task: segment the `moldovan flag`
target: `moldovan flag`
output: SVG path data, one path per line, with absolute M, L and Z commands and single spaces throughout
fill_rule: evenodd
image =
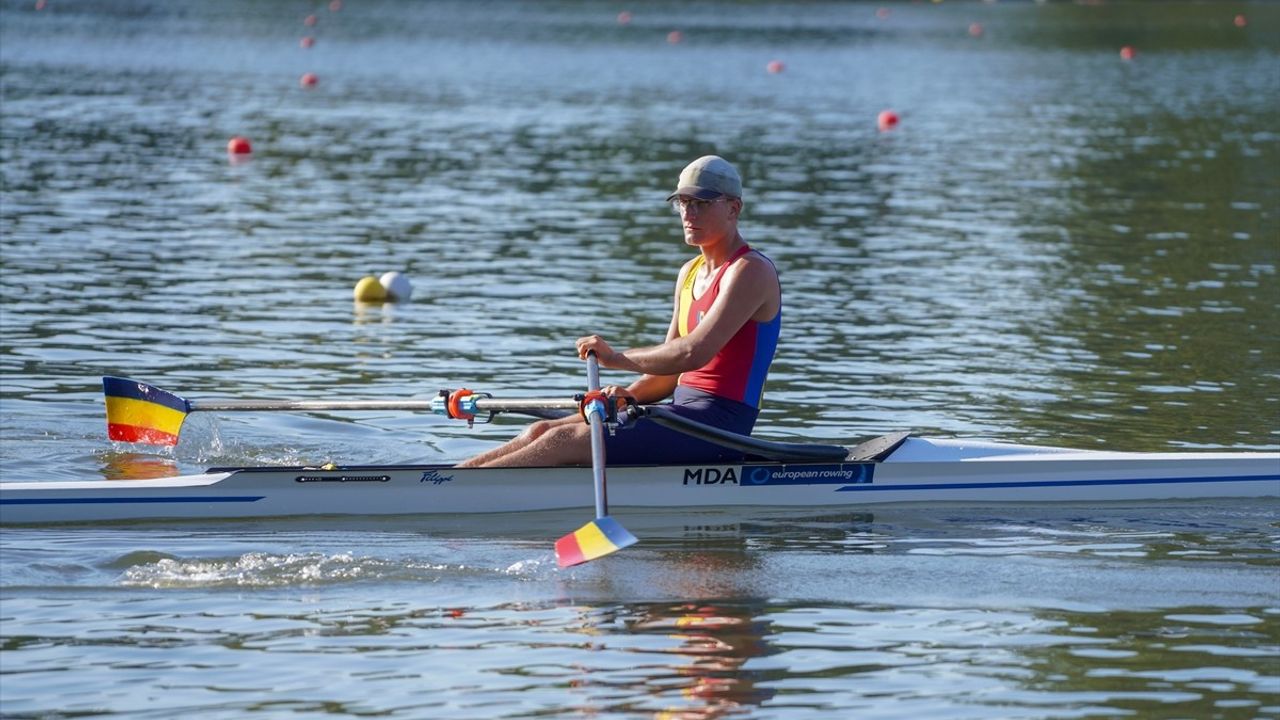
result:
M 190 408 L 187 400 L 156 387 L 125 378 L 103 377 L 107 413 L 108 433 L 110 440 L 155 445 L 177 445 L 180 428 Z

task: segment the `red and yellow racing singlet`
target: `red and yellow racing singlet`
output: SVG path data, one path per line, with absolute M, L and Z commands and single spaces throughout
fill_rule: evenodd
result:
M 681 374 L 677 383 L 759 408 L 768 371 L 775 353 L 781 325 L 781 307 L 774 318 L 767 322 L 748 320 L 704 367 Z M 679 296 L 678 333 L 682 337 L 693 331 L 715 302 L 718 295 L 721 280 L 727 268 L 742 256 L 751 251 L 750 247 L 744 246 L 718 270 L 710 285 L 700 297 L 694 299 L 693 292 L 696 276 L 705 261 L 703 256 L 696 257 L 688 272 Z

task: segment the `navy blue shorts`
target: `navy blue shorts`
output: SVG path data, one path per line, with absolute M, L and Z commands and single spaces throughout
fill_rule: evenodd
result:
M 606 433 L 606 465 L 711 464 L 742 461 L 745 453 L 717 445 L 662 426 L 646 418 L 642 418 L 621 428 L 612 437 Z M 676 386 L 672 405 L 667 406 L 672 413 L 709 425 L 743 435 L 750 435 L 758 415 L 758 409 L 733 400 L 683 386 Z

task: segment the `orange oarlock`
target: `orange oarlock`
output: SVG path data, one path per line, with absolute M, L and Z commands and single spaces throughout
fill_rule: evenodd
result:
M 449 394 L 446 405 L 448 416 L 453 419 L 464 419 L 470 421 L 474 420 L 474 414 L 463 412 L 460 407 L 460 402 L 463 398 L 471 396 L 475 393 L 468 389 L 463 388 L 454 391 Z

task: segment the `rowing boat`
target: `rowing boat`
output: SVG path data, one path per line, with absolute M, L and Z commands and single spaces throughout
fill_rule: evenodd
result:
M 609 467 L 609 505 L 632 513 L 661 508 L 799 507 L 842 508 L 888 503 L 1086 503 L 1240 497 L 1280 497 L 1280 452 L 1131 453 L 927 438 L 897 432 L 849 448 L 747 440 L 748 458 L 738 463 L 694 466 L 666 465 Z M 592 482 L 591 467 L 541 467 L 506 469 L 465 469 L 439 464 L 427 465 L 215 468 L 198 475 L 132 481 L 0 482 L 0 522 L 7 524 L 70 523 L 133 520 L 482 513 L 503 513 L 591 507 L 591 497 L 583 492 Z

